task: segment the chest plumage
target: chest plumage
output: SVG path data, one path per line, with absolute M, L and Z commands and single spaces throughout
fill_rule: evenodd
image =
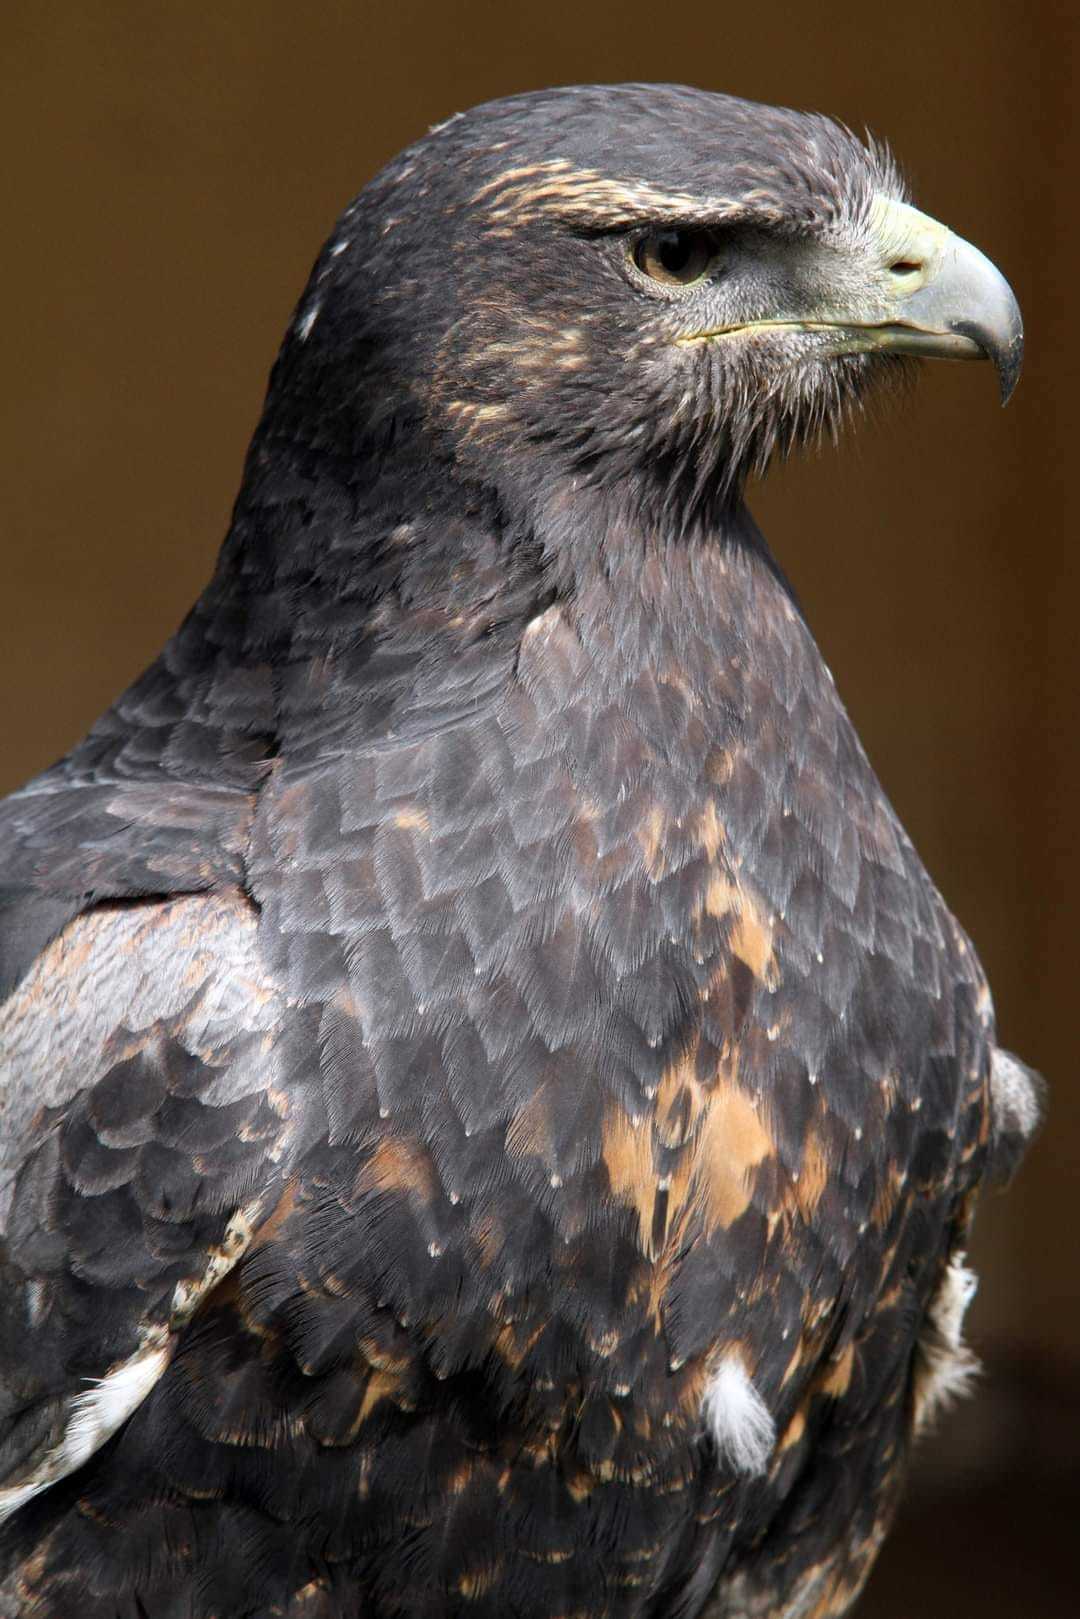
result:
M 316 266 L 278 360 L 217 574 L 163 654 L 66 759 L 0 807 L 0 1228 L 0 1605 L 45 1619 L 466 1619 L 827 1619 L 855 1598 L 888 1523 L 912 1430 L 969 1369 L 959 1332 L 970 1283 L 961 1251 L 979 1181 L 1017 1159 L 1038 1115 L 1032 1077 L 998 1050 L 981 970 L 888 806 L 806 627 L 741 499 L 745 478 L 918 354 L 993 359 L 1007 393 L 1019 368 L 1020 319 L 1007 285 L 981 254 L 908 206 L 892 162 L 828 121 L 668 86 L 558 91 L 496 104 L 430 132 L 347 208 Z

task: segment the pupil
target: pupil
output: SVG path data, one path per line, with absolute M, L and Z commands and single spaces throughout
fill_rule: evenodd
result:
M 691 249 L 688 236 L 681 232 L 670 232 L 662 238 L 660 246 L 660 257 L 662 265 L 667 272 L 674 275 L 682 271 L 686 266 L 690 256 Z

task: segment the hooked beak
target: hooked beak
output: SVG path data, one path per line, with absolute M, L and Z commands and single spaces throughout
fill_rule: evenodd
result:
M 683 346 L 772 332 L 795 331 L 819 333 L 832 354 L 886 351 L 951 359 L 989 359 L 996 367 L 1003 404 L 1011 397 L 1019 376 L 1023 352 L 1023 323 L 1017 301 L 1004 277 L 984 254 L 935 220 L 904 203 L 878 195 L 871 207 L 865 244 L 871 264 L 861 252 L 855 259 L 870 274 L 862 288 L 850 280 L 843 303 L 835 302 L 837 283 L 819 306 L 797 316 L 793 313 L 694 332 L 675 340 Z
M 917 356 L 962 359 L 989 359 L 996 367 L 1003 405 L 1011 397 L 1019 376 L 1023 353 L 1023 326 L 1019 307 L 1011 288 L 994 264 L 979 250 L 931 218 L 906 204 L 878 197 L 871 212 L 871 233 L 882 252 L 887 280 L 880 312 L 882 319 L 848 328 L 854 340 L 852 348 L 908 353 Z

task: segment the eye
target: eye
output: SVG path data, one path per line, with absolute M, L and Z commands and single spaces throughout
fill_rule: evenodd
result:
M 715 253 L 715 240 L 709 232 L 691 228 L 669 227 L 650 232 L 639 239 L 633 250 L 634 262 L 640 271 L 655 281 L 669 285 L 687 286 L 702 279 Z

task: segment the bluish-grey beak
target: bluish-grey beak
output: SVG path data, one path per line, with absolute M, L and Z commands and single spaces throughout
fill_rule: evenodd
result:
M 902 203 L 879 197 L 872 213 L 873 232 L 882 249 L 887 284 L 881 312 L 885 319 L 863 327 L 871 347 L 922 356 L 961 359 L 990 359 L 997 370 L 1003 404 L 1011 397 L 1019 377 L 1023 354 L 1023 326 L 1019 305 L 1006 279 L 983 253 L 933 219 Z

